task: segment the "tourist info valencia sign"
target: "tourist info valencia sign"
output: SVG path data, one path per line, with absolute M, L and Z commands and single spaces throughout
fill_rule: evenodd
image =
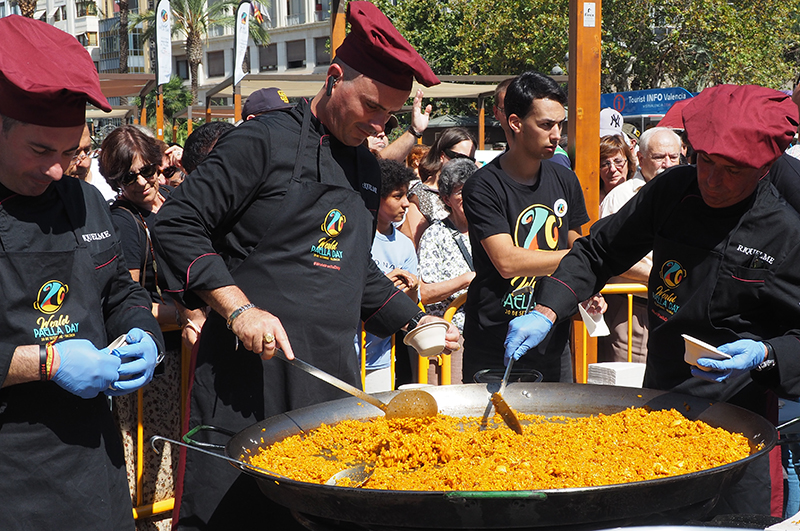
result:
M 663 115 L 677 101 L 693 97 L 692 93 L 681 87 L 657 89 L 601 94 L 601 108 L 611 107 L 620 112 L 623 116 L 657 114 Z

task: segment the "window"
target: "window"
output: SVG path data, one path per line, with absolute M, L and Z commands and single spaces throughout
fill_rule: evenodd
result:
M 305 40 L 298 40 L 294 41 L 287 41 L 286 45 L 287 47 L 287 68 L 300 68 L 304 67 L 306 63 L 305 44 Z
M 330 0 L 315 0 L 315 21 L 319 22 L 327 20 L 330 18 Z
M 330 54 L 328 42 L 329 42 L 329 37 L 319 37 L 314 39 L 315 55 L 315 65 L 321 65 L 330 64 L 331 59 Z
M 96 32 L 86 32 L 77 36 L 78 41 L 85 47 L 90 46 L 98 46 L 98 38 Z
M 286 24 L 287 26 L 303 24 L 306 22 L 304 8 L 306 3 L 302 0 L 286 0 Z
M 277 70 L 278 63 L 277 58 L 277 44 L 272 43 L 266 46 L 259 46 L 259 63 L 260 71 L 272 71 Z
M 94 1 L 82 1 L 76 3 L 77 17 L 96 16 L 97 14 L 97 7 Z
M 210 77 L 219 77 L 225 75 L 225 68 L 224 51 L 207 52 L 207 75 Z
M 4 3 L 0 3 L 0 18 L 2 18 L 6 16 L 6 4 Z
M 53 17 L 55 22 L 61 21 L 67 19 L 66 12 L 66 5 L 56 6 L 55 11 Z
M 184 56 L 176 58 L 176 74 L 180 79 L 185 80 L 189 80 L 189 66 L 188 59 Z

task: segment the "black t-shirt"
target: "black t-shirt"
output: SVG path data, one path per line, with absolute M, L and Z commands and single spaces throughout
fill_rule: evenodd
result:
M 502 170 L 499 156 L 477 172 L 466 182 L 463 190 L 464 208 L 469 224 L 469 232 L 476 275 L 470 286 L 466 306 L 465 341 L 465 357 L 478 356 L 487 366 L 502 367 L 504 341 L 510 319 L 525 313 L 530 296 L 511 296 L 511 292 L 534 282 L 532 277 L 503 278 L 493 265 L 480 241 L 497 234 L 510 234 L 516 246 L 542 250 L 562 250 L 568 248 L 568 231 L 580 229 L 581 225 L 589 220 L 579 180 L 573 171 L 546 160 L 542 162 L 538 180 L 534 185 L 524 185 L 515 181 Z M 542 352 L 563 352 L 568 336 L 568 321 L 565 330 L 551 333 L 550 338 L 537 348 Z M 548 379 L 558 378 L 553 375 L 544 375 Z M 559 340 L 551 340 L 555 334 Z

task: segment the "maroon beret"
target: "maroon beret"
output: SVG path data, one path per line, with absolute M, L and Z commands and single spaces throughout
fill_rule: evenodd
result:
M 13 53 L 0 53 L 0 114 L 30 124 L 53 127 L 68 127 L 84 125 L 86 104 L 88 102 L 105 111 L 110 111 L 111 107 L 101 91 L 97 72 L 91 57 L 76 38 L 44 22 L 17 15 L 0 18 L 0 40 L 5 50 L 17 50 Z
M 704 90 L 687 104 L 682 112 L 684 126 L 690 143 L 696 151 L 723 157 L 735 164 L 746 167 L 760 168 L 775 161 L 790 144 L 798 128 L 798 108 L 789 95 L 772 89 L 753 85 L 719 85 Z
M 350 32 L 336 51 L 336 55 L 349 66 L 371 79 L 400 90 L 411 90 L 414 77 L 421 84 L 427 87 L 438 84 L 439 80 L 425 61 L 417 52 L 402 36 L 385 15 L 373 3 L 366 1 L 349 1 L 347 8 L 347 19 L 350 24 Z

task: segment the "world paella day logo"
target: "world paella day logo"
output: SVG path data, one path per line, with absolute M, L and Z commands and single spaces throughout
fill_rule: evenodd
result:
M 681 282 L 687 277 L 687 273 L 680 263 L 674 260 L 668 260 L 663 263 L 659 273 L 664 285 L 657 287 L 652 294 L 654 304 L 662 308 L 672 316 L 681 307 L 677 302 L 677 296 L 672 290 L 678 287 Z
M 541 204 L 532 205 L 523 210 L 518 217 L 514 231 L 514 245 L 528 249 L 552 251 L 558 249 L 559 230 L 562 226 L 562 219 L 568 209 L 566 201 L 558 198 L 554 203 L 553 209 Z M 526 313 L 532 294 L 518 294 L 521 288 L 535 285 L 536 277 L 516 277 L 511 279 L 508 291 L 503 298 L 502 305 L 506 316 L 515 317 Z
M 332 209 L 327 214 L 320 228 L 327 235 L 320 238 L 316 245 L 312 245 L 310 252 L 317 258 L 332 261 L 340 261 L 343 257 L 343 251 L 338 250 L 338 241 L 336 238 L 342 233 L 346 221 L 346 217 L 342 212 L 337 209 Z
M 69 315 L 64 314 L 56 316 L 55 314 L 62 308 L 69 292 L 68 285 L 58 280 L 49 280 L 42 285 L 38 291 L 36 300 L 33 305 L 35 309 L 46 315 L 36 318 L 37 328 L 33 329 L 34 338 L 73 337 L 78 333 L 79 323 L 71 323 Z

